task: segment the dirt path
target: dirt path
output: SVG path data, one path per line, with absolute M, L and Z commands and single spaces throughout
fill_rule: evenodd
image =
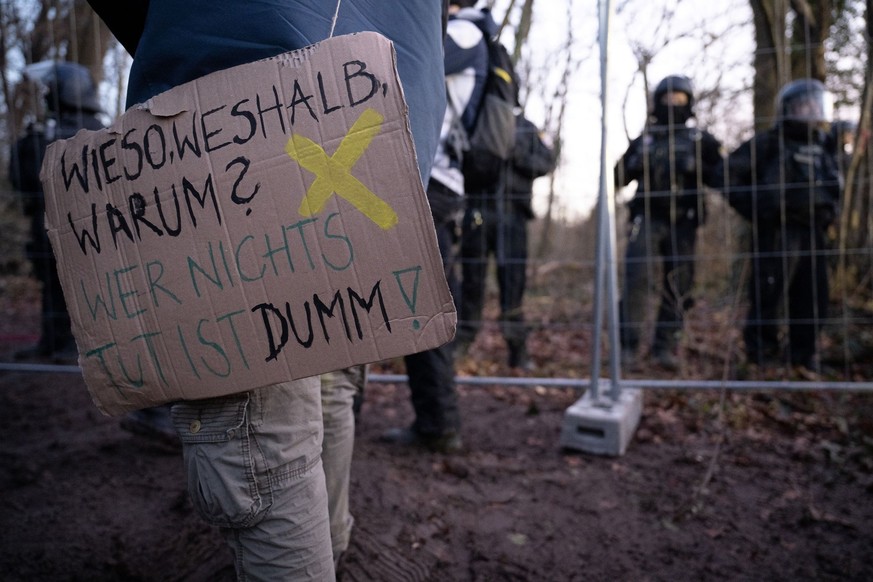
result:
M 344 567 L 343 581 L 589 580 L 873 580 L 873 396 L 817 394 L 780 396 L 731 395 L 724 409 L 727 430 L 719 430 L 716 396 L 692 393 L 648 392 L 642 424 L 626 456 L 605 458 L 558 450 L 557 441 L 564 411 L 576 398 L 570 391 L 556 389 L 461 387 L 467 454 L 450 457 L 388 447 L 374 440 L 382 430 L 411 420 L 406 386 L 371 384 L 362 413 L 353 468 L 352 509 L 357 522 Z M 216 532 L 196 518 L 184 490 L 179 456 L 120 430 L 117 420 L 101 416 L 90 402 L 81 379 L 74 375 L 0 373 L 0 488 L 5 508 L 0 514 L 0 570 L 5 581 L 102 580 L 150 580 L 220 581 L 232 579 L 229 557 Z

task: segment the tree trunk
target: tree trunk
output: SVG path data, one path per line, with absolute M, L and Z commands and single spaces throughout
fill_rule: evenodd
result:
M 788 12 L 788 0 L 749 0 L 752 9 L 755 32 L 756 48 L 754 58 L 754 67 L 755 71 L 753 97 L 753 106 L 756 131 L 772 126 L 775 110 L 774 105 L 779 89 L 788 78 L 788 69 L 786 65 L 786 20 Z
M 873 189 L 871 182 L 871 169 L 873 169 L 873 150 L 868 142 L 871 129 L 871 110 L 873 103 L 873 48 L 869 41 L 873 36 L 873 0 L 866 0 L 867 58 L 860 112 L 851 162 L 846 173 L 839 232 L 839 258 L 836 281 L 845 288 L 859 286 L 860 281 L 869 279 L 873 270 L 873 262 L 868 251 L 873 245 L 873 216 L 871 212 Z
M 70 56 L 69 60 L 77 62 L 89 68 L 96 83 L 100 83 L 104 76 L 104 60 L 114 38 L 108 28 L 90 7 L 86 0 L 76 0 L 69 16 L 70 30 L 75 31 L 71 39 Z
M 825 53 L 824 41 L 833 22 L 833 13 L 832 0 L 791 0 L 791 4 L 796 16 L 793 23 L 790 55 L 791 59 L 791 73 L 792 79 L 801 78 L 814 78 L 824 82 L 826 76 Z
M 9 64 L 5 61 L 9 47 L 18 47 L 26 64 L 49 60 L 65 60 L 79 63 L 88 67 L 98 84 L 104 78 L 104 59 L 113 41 L 111 33 L 85 0 L 43 0 L 32 24 L 22 21 L 22 11 L 14 2 L 4 4 L 2 21 L 3 71 L 2 89 L 7 108 L 7 128 L 13 140 L 22 130 L 23 121 L 27 114 L 35 114 L 35 101 L 28 84 L 22 82 L 12 87 L 6 75 Z
M 526 44 L 530 29 L 532 20 L 532 13 L 534 0 L 524 0 L 521 13 L 520 21 L 516 30 L 515 41 L 512 57 L 512 63 L 518 63 L 520 59 L 523 46 Z

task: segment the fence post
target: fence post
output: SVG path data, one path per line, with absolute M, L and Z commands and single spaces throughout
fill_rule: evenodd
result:
M 566 410 L 560 440 L 561 446 L 597 454 L 620 455 L 624 453 L 641 416 L 642 394 L 639 389 L 621 389 L 620 378 L 618 305 L 614 187 L 612 164 L 608 154 L 608 128 L 609 108 L 608 79 L 609 33 L 613 10 L 611 0 L 599 0 L 599 37 L 601 92 L 601 156 L 598 204 L 595 267 L 594 316 L 592 336 L 591 382 L 588 391 Z M 600 390 L 601 334 L 603 330 L 604 306 L 606 311 L 609 348 L 609 393 L 607 398 L 601 398 Z

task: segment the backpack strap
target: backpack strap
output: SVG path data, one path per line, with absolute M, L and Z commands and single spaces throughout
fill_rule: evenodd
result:
M 447 107 L 452 114 L 449 126 L 448 132 L 444 139 L 444 144 L 446 147 L 446 151 L 452 159 L 458 162 L 459 166 L 462 165 L 464 152 L 470 149 L 470 145 L 469 134 L 463 123 L 461 110 L 459 111 L 452 99 L 447 87 L 446 93 Z

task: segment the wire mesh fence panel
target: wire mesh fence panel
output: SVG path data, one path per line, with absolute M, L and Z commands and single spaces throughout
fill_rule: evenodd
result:
M 557 166 L 534 170 L 507 161 L 503 178 L 491 187 L 468 192 L 463 213 L 457 217 L 455 269 L 461 282 L 454 293 L 459 315 L 455 368 L 459 376 L 530 378 L 588 378 L 593 342 L 601 342 L 603 362 L 620 357 L 622 376 L 631 380 L 763 382 L 862 383 L 873 377 L 873 257 L 869 146 L 861 72 L 821 71 L 812 59 L 824 41 L 796 32 L 791 49 L 802 65 L 774 73 L 769 91 L 774 103 L 762 107 L 766 87 L 750 84 L 733 90 L 728 69 L 715 79 L 704 70 L 663 77 L 652 92 L 644 87 L 648 102 L 645 120 L 637 125 L 622 111 L 626 142 L 614 153 L 617 204 L 615 264 L 620 284 L 608 297 L 618 303 L 620 352 L 613 354 L 602 330 L 594 330 L 595 241 L 599 234 L 596 213 L 566 219 L 545 198 L 569 201 L 596 187 L 594 178 L 584 184 L 552 178 L 570 174 L 580 155 L 561 148 L 579 128 L 556 126 L 552 117 L 531 126 L 525 152 L 533 157 L 542 131 L 552 134 Z M 41 338 L 45 317 L 57 312 L 55 301 L 44 311 L 42 289 L 49 289 L 45 253 L 35 243 L 32 202 L 38 194 L 21 189 L 20 168 L 10 154 L 29 128 L 51 131 L 59 122 L 42 87 L 24 72 L 36 62 L 80 61 L 86 64 L 98 85 L 104 123 L 119 111 L 129 59 L 110 36 L 87 31 L 95 22 L 78 2 L 62 3 L 54 19 L 14 3 L 4 7 L 4 25 L 13 34 L 6 50 L 3 103 L 0 269 L 0 343 L 9 362 L 15 352 Z M 542 120 L 546 104 L 530 84 L 549 76 L 523 48 L 520 70 L 526 115 Z M 749 58 L 774 59 L 779 47 L 751 47 Z M 377 372 L 403 373 L 401 361 L 378 363 Z M 557 96 L 568 107 L 579 107 L 579 90 Z M 743 125 L 723 113 L 735 101 Z M 596 77 L 580 85 L 596 92 Z M 827 102 L 838 96 L 837 113 Z

